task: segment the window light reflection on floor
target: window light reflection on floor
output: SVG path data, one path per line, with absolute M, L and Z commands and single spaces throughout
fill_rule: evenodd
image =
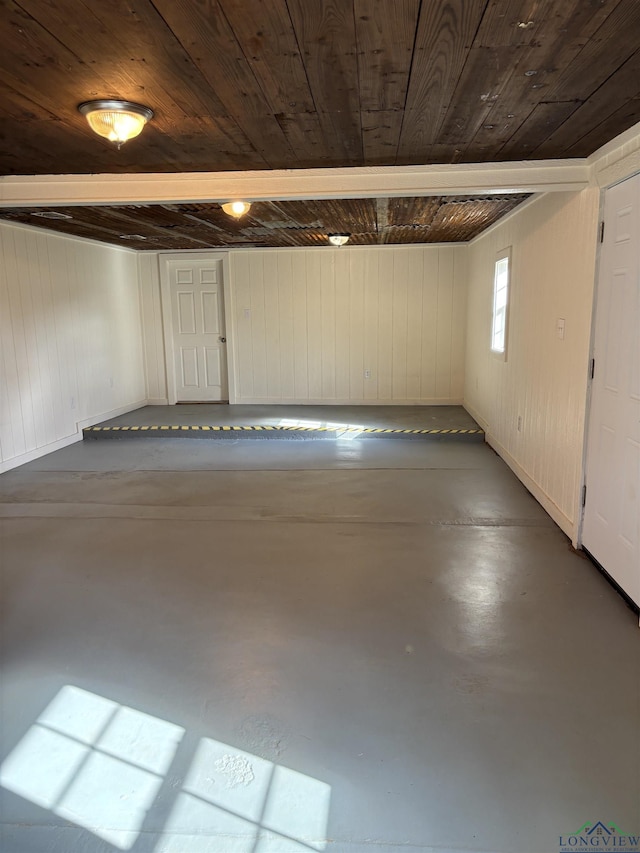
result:
M 337 440 L 352 440 L 360 435 L 365 428 L 363 424 L 349 424 L 306 420 L 286 419 L 281 419 L 278 426 L 299 427 L 307 429 L 318 429 L 323 428 L 334 433 Z
M 184 733 L 184 729 L 73 686 L 64 686 L 0 767 L 0 785 L 17 794 L 92 832 L 120 849 L 129 849 L 135 841 L 144 818 L 155 798 Z
M 181 727 L 73 686 L 64 686 L 0 767 L 0 786 L 81 827 L 124 851 L 135 845 L 146 815 L 154 802 L 186 731 Z M 154 853 L 219 853 L 222 838 L 226 853 L 310 853 L 325 850 L 331 786 L 321 781 L 206 737 L 199 743 L 181 788 L 177 789 L 166 824 L 159 833 Z
M 325 849 L 330 796 L 330 787 L 325 783 L 251 754 L 231 749 L 228 745 L 209 739 L 202 739 L 165 827 L 164 837 L 158 844 L 155 853 L 219 853 L 214 839 L 224 832 L 233 838 L 233 843 L 225 849 L 232 853 L 308 853 Z

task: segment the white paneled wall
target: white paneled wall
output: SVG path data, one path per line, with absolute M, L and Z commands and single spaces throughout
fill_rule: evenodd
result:
M 2 224 L 0 228 L 0 470 L 8 469 L 80 438 L 80 426 L 143 404 L 146 400 L 136 256 L 131 252 L 38 230 Z
M 468 333 L 466 354 L 465 405 L 485 428 L 490 441 L 575 543 L 578 526 L 594 279 L 599 190 L 588 189 L 581 192 L 550 194 L 530 203 L 469 245 Z M 496 252 L 511 245 L 512 251 L 510 322 L 507 361 L 500 360 L 490 354 L 493 271 Z M 557 335 L 557 319 L 565 320 L 564 340 Z
M 168 402 L 161 296 L 158 253 L 140 253 L 138 257 L 143 336 L 146 373 L 146 392 L 149 404 L 163 405 Z
M 397 247 L 248 251 L 230 253 L 231 299 L 227 311 L 230 342 L 234 348 L 236 403 L 309 403 L 392 404 L 453 403 L 462 401 L 466 318 L 466 247 Z

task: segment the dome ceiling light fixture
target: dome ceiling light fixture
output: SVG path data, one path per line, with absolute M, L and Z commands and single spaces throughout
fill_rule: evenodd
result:
M 221 204 L 222 210 L 228 215 L 234 218 L 239 219 L 249 211 L 252 203 L 237 200 Z
M 328 235 L 328 240 L 330 244 L 337 247 L 341 247 L 345 245 L 349 240 L 351 235 L 350 233 L 332 233 Z
M 97 134 L 116 144 L 119 150 L 123 143 L 139 135 L 148 121 L 152 118 L 154 114 L 151 108 L 133 102 L 109 99 L 101 99 L 81 103 L 78 107 L 79 112 L 85 116 L 92 130 Z

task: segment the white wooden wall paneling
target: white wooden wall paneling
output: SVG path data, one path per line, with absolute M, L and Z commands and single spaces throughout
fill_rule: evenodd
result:
M 364 313 L 364 328 L 366 332 L 364 340 L 363 362 L 371 372 L 372 377 L 379 377 L 379 358 L 380 338 L 378 321 L 380 292 L 379 267 L 380 253 L 368 253 L 365 262 Z M 378 389 L 375 380 L 364 380 L 364 402 L 375 402 Z
M 347 403 L 397 403 L 461 402 L 463 385 L 466 311 L 466 246 L 401 247 L 363 249 L 249 250 L 229 253 L 230 297 L 227 308 L 227 331 L 235 362 L 236 402 Z M 165 402 L 166 391 L 157 254 L 140 256 L 141 300 L 145 331 L 144 342 L 147 371 L 147 395 L 152 402 Z
M 140 287 L 140 302 L 143 327 L 143 342 L 144 350 L 147 400 L 151 404 L 167 404 L 167 387 L 164 346 L 159 268 L 159 258 L 157 254 L 141 253 L 138 256 L 138 271 Z
M 280 362 L 279 367 L 282 392 L 288 396 L 293 397 L 295 393 L 294 370 L 294 342 L 293 309 L 293 279 L 290 255 L 279 264 L 277 279 L 278 288 L 279 322 L 280 354 Z
M 593 296 L 599 191 L 594 189 L 539 198 L 471 243 L 468 256 L 469 282 L 464 406 L 484 425 L 489 440 L 575 544 L 577 540 L 586 403 L 591 313 Z M 493 271 L 496 251 L 512 245 L 510 325 L 506 362 L 491 356 L 489 344 L 490 339 Z M 565 339 L 557 337 L 556 319 L 565 319 Z M 522 428 L 518 430 L 518 417 L 522 417 Z
M 306 273 L 306 256 L 301 252 L 291 254 L 293 307 L 293 336 L 294 368 L 294 399 L 307 399 L 309 392 L 309 381 L 307 343 L 307 291 L 304 285 Z
M 465 247 L 400 247 L 365 249 L 251 250 L 230 253 L 231 299 L 228 321 L 238 369 L 238 402 L 341 403 L 441 403 L 462 401 L 466 312 Z
M 0 395 L 0 470 L 9 469 L 81 438 L 81 426 L 141 405 L 145 402 L 144 371 L 136 257 L 130 252 L 30 228 L 3 224 L 0 228 L 0 348 L 1 358 Z

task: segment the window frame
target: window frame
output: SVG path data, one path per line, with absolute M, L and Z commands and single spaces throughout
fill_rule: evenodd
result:
M 512 247 L 508 246 L 497 252 L 494 259 L 491 307 L 490 352 L 493 357 L 501 361 L 507 361 L 509 337 L 509 324 L 511 293 L 512 265 Z M 498 293 L 498 264 L 506 259 L 507 263 L 504 310 L 503 333 L 503 349 L 495 349 L 494 344 L 496 333 L 495 329 L 497 314 L 496 305 Z

